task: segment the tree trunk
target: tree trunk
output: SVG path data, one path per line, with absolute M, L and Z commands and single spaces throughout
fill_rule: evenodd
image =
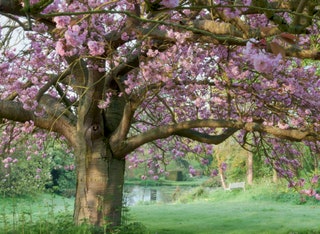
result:
M 77 184 L 75 204 L 74 219 L 75 223 L 79 224 L 83 222 L 87 222 L 96 226 L 101 226 L 105 225 L 118 226 L 121 224 L 122 196 L 123 192 L 124 177 L 125 161 L 112 158 L 109 159 L 103 158 L 96 152 L 84 154 L 84 153 L 80 155 L 81 158 L 85 157 L 85 160 L 77 160 Z
M 253 183 L 253 153 L 249 151 L 247 153 L 247 183 L 250 185 L 254 184 Z
M 274 168 L 273 171 L 273 179 L 272 179 L 274 183 L 277 183 L 278 181 L 278 174 L 276 170 Z
M 225 175 L 223 170 L 220 165 L 219 168 L 218 168 L 221 181 L 222 187 L 225 189 L 227 189 L 227 187 L 225 179 Z
M 94 69 L 89 69 L 86 86 L 88 87 L 80 103 L 78 110 L 77 137 L 75 149 L 77 174 L 77 183 L 75 204 L 74 219 L 76 224 L 87 222 L 92 225 L 101 227 L 106 225 L 115 226 L 119 226 L 121 222 L 122 199 L 123 191 L 125 164 L 125 160 L 113 157 L 109 143 L 110 136 L 117 127 L 121 119 L 123 108 L 119 105 L 110 105 L 109 110 L 112 114 L 104 116 L 104 111 L 98 108 L 99 101 L 104 96 L 104 73 Z M 105 61 L 96 60 L 92 60 L 91 63 L 103 67 Z

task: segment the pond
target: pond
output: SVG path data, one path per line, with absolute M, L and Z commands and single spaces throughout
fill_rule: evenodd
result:
M 125 186 L 124 189 L 124 204 L 127 206 L 132 206 L 141 203 L 154 202 L 167 203 L 171 202 L 180 195 L 183 191 L 187 191 L 190 190 L 190 187 L 168 186 L 149 187 L 136 185 L 134 186 Z

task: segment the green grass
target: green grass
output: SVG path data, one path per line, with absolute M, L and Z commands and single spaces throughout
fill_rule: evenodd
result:
M 134 179 L 129 179 L 125 181 L 125 185 L 132 185 L 149 186 L 147 187 L 156 186 L 187 186 L 194 187 L 199 186 L 208 179 L 204 177 L 205 178 L 198 178 L 193 180 L 191 179 L 187 181 L 174 181 L 162 179 L 156 180 L 148 180 Z
M 151 233 L 164 234 L 182 234 L 228 233 L 240 234 L 255 233 L 316 233 L 320 233 L 320 202 L 309 199 L 308 203 L 304 204 L 300 204 L 300 199 L 299 194 L 288 191 L 281 185 L 265 184 L 255 186 L 255 188 L 250 188 L 245 191 L 228 191 L 218 190 L 202 193 L 202 197 L 192 202 L 188 202 L 198 194 L 199 189 L 195 189 L 188 194 L 183 196 L 174 204 L 165 204 L 143 205 L 135 206 L 130 208 L 130 214 L 133 221 L 138 221 L 145 225 Z
M 17 217 L 23 213 L 26 214 L 31 213 L 30 215 L 34 216 L 35 218 L 39 217 L 43 217 L 45 214 L 50 216 L 55 213 L 64 212 L 69 212 L 73 210 L 73 199 L 63 197 L 51 194 L 47 194 L 43 193 L 44 194 L 37 194 L 36 196 L 14 197 L 0 198 L 0 213 L 3 217 L 3 215 L 10 215 L 12 218 L 14 213 Z M 0 220 L 0 223 L 4 220 Z
M 277 202 L 245 201 L 238 202 L 234 201 L 218 202 L 213 202 L 200 201 L 188 204 L 154 205 L 150 206 L 136 206 L 130 209 L 135 221 L 141 221 L 150 231 L 150 233 L 156 233 L 160 234 L 169 233 L 199 234 L 210 233 L 286 233 L 290 231 L 298 232 L 317 230 L 320 234 L 320 225 L 319 221 L 320 207 L 300 205 L 294 205 L 282 204 Z
M 66 216 L 70 219 L 69 223 L 73 222 L 72 221 L 72 215 L 68 215 L 73 213 L 73 199 L 69 199 L 54 195 L 48 194 L 39 194 L 36 196 L 14 197 L 0 198 L 0 233 L 24 233 L 24 230 L 28 229 L 32 226 L 36 226 L 42 230 L 47 230 L 49 227 L 49 223 L 54 224 L 59 220 L 61 223 L 61 218 Z M 42 233 L 47 233 L 44 231 L 38 231 Z M 29 233 L 39 233 L 35 231 Z M 35 228 L 33 227 L 33 231 Z
M 132 223 L 131 228 L 127 227 L 121 230 L 131 230 L 117 233 L 131 233 L 140 229 L 139 222 L 147 228 L 149 234 L 179 234 L 232 233 L 236 234 L 265 233 L 276 234 L 288 233 L 292 234 L 301 233 L 320 233 L 320 203 L 309 199 L 307 203 L 299 204 L 299 195 L 286 190 L 285 186 L 264 183 L 253 188 L 248 187 L 246 191 L 226 191 L 219 189 L 210 191 L 200 188 L 196 188 L 181 196 L 175 203 L 167 204 L 160 204 L 138 205 L 129 208 L 129 213 L 124 217 Z M 68 233 L 72 234 L 77 233 L 88 234 L 93 232 L 88 226 L 76 227 L 72 226 L 73 199 L 45 194 L 40 194 L 36 197 L 12 198 L 0 198 L 0 233 L 14 234 L 27 233 L 53 233 Z

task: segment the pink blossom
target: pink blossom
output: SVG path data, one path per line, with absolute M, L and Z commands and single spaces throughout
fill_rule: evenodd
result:
M 65 33 L 65 37 L 67 45 L 70 45 L 74 47 L 79 47 L 84 41 L 84 35 L 80 35 L 80 30 L 81 30 L 79 25 L 74 25 L 73 27 L 68 29 Z
M 208 165 L 209 164 L 209 160 L 207 159 L 202 158 L 201 160 L 201 164 L 204 165 Z
M 256 71 L 257 70 L 259 72 L 265 73 L 269 72 L 273 70 L 273 65 L 271 59 L 270 61 L 270 57 L 262 53 L 258 53 L 260 54 L 253 55 L 253 65 Z
M 313 196 L 315 196 L 315 199 L 320 200 L 320 194 L 317 193 Z
M 314 184 L 318 183 L 319 175 L 314 175 L 316 176 L 313 176 L 312 180 L 311 178 L 311 183 Z
M 196 170 L 191 166 L 189 166 L 189 172 L 191 176 L 195 176 L 196 174 Z
M 9 163 L 13 161 L 14 160 L 10 157 L 5 158 L 7 159 L 2 160 L 3 163 Z
M 100 109 L 106 109 L 109 105 L 111 101 L 112 94 L 113 93 L 110 92 L 106 93 L 106 99 L 104 100 L 100 100 L 98 106 Z
M 257 52 L 256 47 L 255 49 L 255 45 L 259 42 L 255 39 L 251 39 L 247 41 L 245 49 L 243 50 L 243 54 L 248 57 L 250 57 L 252 54 Z
M 223 162 L 222 162 L 220 166 L 223 171 L 226 171 L 227 167 L 227 163 Z
M 66 54 L 66 53 L 63 42 L 61 41 L 63 40 L 58 40 L 58 42 L 56 44 L 56 49 L 55 47 L 57 54 L 59 54 L 61 56 L 65 56 Z
M 224 12 L 225 15 L 230 18 L 235 18 L 240 16 L 241 12 L 238 8 L 225 8 L 223 12 Z
M 121 34 L 121 39 L 124 41 L 128 41 L 130 39 L 129 35 L 125 32 Z
M 312 195 L 313 197 L 316 193 L 317 192 L 313 189 L 304 189 L 306 190 L 301 190 L 300 193 L 303 194 L 304 194 L 311 197 Z
M 178 6 L 179 6 L 179 0 L 163 0 L 159 3 L 162 5 L 167 8 L 174 8 Z
M 104 44 L 102 42 L 92 41 L 88 41 L 87 45 L 88 45 L 89 50 L 90 54 L 94 56 L 101 55 L 105 52 L 104 48 Z
M 218 171 L 219 170 L 216 169 L 212 170 L 212 171 L 210 175 L 213 177 L 217 176 L 218 175 Z
M 290 126 L 286 123 L 279 122 L 278 125 L 279 128 L 282 129 L 288 129 L 289 127 Z
M 59 28 L 63 28 L 67 27 L 70 23 L 71 19 L 70 16 L 56 16 L 58 17 L 54 17 L 53 20 L 56 24 L 56 27 Z
M 25 122 L 22 128 L 22 132 L 23 131 L 26 133 L 31 133 L 34 129 L 34 123 L 32 120 L 30 121 Z

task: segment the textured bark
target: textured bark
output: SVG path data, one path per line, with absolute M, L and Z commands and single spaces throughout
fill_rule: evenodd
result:
M 108 159 L 101 157 L 100 151 L 105 150 L 105 144 L 101 144 L 99 145 L 95 145 L 95 150 L 92 152 L 88 152 L 78 149 L 77 155 L 77 185 L 74 214 L 74 220 L 76 224 L 80 224 L 85 221 L 97 226 L 109 225 L 113 226 L 117 226 L 121 224 L 122 198 L 124 178 L 124 173 L 125 161 L 123 160 L 113 159 L 112 157 L 108 157 Z
M 247 153 L 247 183 L 250 185 L 254 184 L 253 183 L 253 153 L 249 151 Z
M 274 168 L 273 171 L 273 175 L 272 179 L 274 183 L 277 183 L 278 181 L 278 175 L 276 170 Z
M 121 224 L 122 193 L 123 191 L 125 160 L 120 158 L 115 158 L 110 147 L 109 141 L 113 131 L 117 128 L 123 112 L 123 105 L 121 105 L 124 100 L 118 99 L 112 99 L 109 109 L 104 111 L 98 108 L 98 102 L 104 97 L 105 87 L 105 73 L 93 69 L 89 69 L 85 76 L 85 86 L 78 110 L 77 131 L 77 143 L 75 148 L 77 175 L 77 186 L 75 203 L 74 218 L 75 223 L 79 224 L 86 221 L 96 226 L 100 226 L 107 225 L 116 226 Z M 103 65 L 103 61 L 93 60 L 94 64 L 98 64 Z
M 0 12 L 11 13 L 9 14 L 20 15 L 25 15 L 22 10 L 22 6 L 20 2 L 22 1 L 14 0 L 0 0 Z
M 225 174 L 221 167 L 221 165 L 218 169 L 219 173 L 222 186 L 224 189 L 227 189 L 226 181 Z

